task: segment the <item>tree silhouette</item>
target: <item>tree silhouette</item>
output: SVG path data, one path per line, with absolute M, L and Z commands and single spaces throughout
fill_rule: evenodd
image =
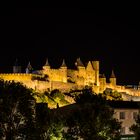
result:
M 120 138 L 120 128 L 121 128 L 120 124 L 117 120 L 113 118 L 114 110 L 109 107 L 107 103 L 106 98 L 103 98 L 102 95 L 98 94 L 100 95 L 93 94 L 92 90 L 90 89 L 84 89 L 81 94 L 78 95 L 75 99 L 77 103 L 78 107 L 78 109 L 73 112 L 69 117 L 68 115 L 67 124 L 68 130 L 66 135 L 67 139 L 75 139 L 82 138 L 85 140 L 93 139 L 104 140 L 119 140 Z
M 134 132 L 136 139 L 137 140 L 139 140 L 140 138 L 140 115 L 138 115 L 136 119 L 136 124 L 132 125 L 133 126 L 129 129 Z
M 28 89 L 20 83 L 12 81 L 6 81 L 0 80 L 0 111 L 1 109 L 0 118 L 0 138 L 3 139 L 10 140 L 18 138 L 27 139 L 33 139 L 33 137 L 35 129 L 35 101 L 31 94 L 32 94 L 32 90 L 30 89 Z

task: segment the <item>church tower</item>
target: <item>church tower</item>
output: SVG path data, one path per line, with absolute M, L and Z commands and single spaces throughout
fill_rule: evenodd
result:
M 17 58 L 13 67 L 13 73 L 21 73 L 21 67 L 18 63 L 18 61 Z
M 116 86 L 116 77 L 113 70 L 112 71 L 112 72 L 109 80 L 112 86 Z

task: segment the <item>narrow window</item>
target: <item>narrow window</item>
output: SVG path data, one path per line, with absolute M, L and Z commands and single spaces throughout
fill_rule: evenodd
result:
M 120 112 L 120 119 L 125 119 L 125 112 Z

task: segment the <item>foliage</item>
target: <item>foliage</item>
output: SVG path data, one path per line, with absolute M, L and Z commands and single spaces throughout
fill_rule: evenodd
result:
M 65 95 L 62 93 L 57 89 L 56 89 L 52 91 L 51 90 L 50 97 L 54 99 L 53 100 L 57 103 L 61 105 L 68 105 L 69 103 L 69 102 L 65 100 Z
M 132 125 L 133 126 L 129 129 L 134 132 L 136 139 L 137 140 L 139 140 L 140 136 L 140 115 L 138 115 L 136 119 L 136 124 Z
M 115 100 L 123 100 L 121 93 L 120 93 L 116 91 L 111 90 L 113 89 L 108 88 L 103 92 L 103 96 L 106 96 L 108 98 L 106 99 Z
M 41 103 L 39 104 L 38 104 L 36 109 L 37 115 L 37 131 L 39 135 L 38 139 L 41 140 L 62 140 L 63 136 L 64 121 L 62 119 L 61 115 L 56 114 L 51 110 L 47 107 L 47 104 Z
M 120 124 L 117 120 L 113 118 L 114 111 L 107 105 L 106 99 L 101 96 L 102 95 L 97 95 L 93 94 L 91 89 L 84 89 L 81 95 L 80 93 L 76 99 L 76 103 L 77 102 L 79 106 L 77 110 L 72 113 L 71 114 L 68 118 L 67 120 L 67 124 L 68 130 L 66 134 L 65 135 L 67 139 L 75 139 L 82 138 L 85 140 L 93 139 L 104 140 L 119 140 L 120 136 Z
M 41 98 L 42 102 L 37 104 L 36 103 L 33 97 L 42 95 L 34 92 L 30 89 L 28 89 L 20 83 L 11 82 L 0 80 L 0 111 L 1 109 L 0 118 L 0 139 L 5 139 L 9 140 L 14 139 L 22 139 L 37 140 L 35 139 L 44 140 L 62 140 L 66 139 L 69 140 L 82 138 L 85 140 L 93 139 L 104 140 L 117 140 L 119 137 L 120 122 L 119 124 L 113 117 L 113 110 L 107 105 L 106 98 L 100 95 L 93 94 L 91 88 L 86 88 L 83 90 L 77 92 L 79 93 L 76 97 L 76 93 L 74 96 L 77 103 L 78 108 L 70 112 L 69 115 L 65 115 L 65 109 L 62 114 L 60 108 L 53 110 L 49 109 L 46 103 L 49 99 L 56 101 L 56 99 L 60 98 L 60 101 L 64 101 L 65 99 L 63 94 L 59 90 L 55 90 L 50 93 L 45 92 Z
M 54 99 L 58 99 L 56 98 L 63 99 L 64 99 L 64 94 L 62 94 L 58 89 L 54 89 L 56 90 L 51 91 L 50 96 Z
M 25 87 L 20 83 L 16 83 L 13 81 L 6 81 L 0 80 L 0 111 L 1 109 L 0 118 L 0 138 L 2 139 L 4 138 L 8 140 L 19 138 L 33 139 L 33 137 L 35 129 L 35 109 L 34 111 L 35 105 L 35 101 L 31 94 L 32 94 L 32 90 Z

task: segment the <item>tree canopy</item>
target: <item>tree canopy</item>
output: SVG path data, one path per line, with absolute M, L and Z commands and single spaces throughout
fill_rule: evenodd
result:
M 6 81 L 0 80 L 0 111 L 1 109 L 0 118 L 0 139 L 13 140 L 18 139 L 37 140 L 35 139 L 44 140 L 49 140 L 54 139 L 59 140 L 77 140 L 78 138 L 82 138 L 85 140 L 93 139 L 104 140 L 118 140 L 120 135 L 120 124 L 117 120 L 113 118 L 113 110 L 109 107 L 107 103 L 106 98 L 99 94 L 99 95 L 94 94 L 91 89 L 86 88 L 80 91 L 78 95 L 74 95 L 76 103 L 70 106 L 74 106 L 69 111 L 69 105 L 61 108 L 60 106 L 56 109 L 49 109 L 47 103 L 36 103 L 35 99 L 33 98 L 34 94 L 32 90 L 27 88 L 20 83 L 12 81 Z M 56 100 L 58 97 L 64 100 L 64 96 L 57 90 L 52 92 L 49 96 Z
M 31 94 L 32 94 L 32 90 L 30 89 L 28 89 L 20 83 L 12 81 L 6 81 L 0 80 L 0 111 L 1 109 L 0 118 L 0 138 L 3 139 L 9 140 L 19 138 L 28 138 L 32 137 L 31 134 L 34 134 L 33 131 L 35 127 L 35 109 L 34 111 L 35 105 L 35 101 Z
M 93 94 L 91 89 L 84 89 L 75 99 L 78 104 L 78 108 L 80 108 L 75 111 L 69 116 L 67 121 L 68 129 L 67 138 L 71 137 L 74 139 L 82 138 L 85 140 L 93 139 L 104 140 L 115 140 L 120 139 L 120 124 L 117 120 L 113 118 L 114 110 L 109 107 L 107 103 L 106 98 L 103 98 L 102 95 L 98 94 L 100 95 Z
M 139 140 L 140 138 L 140 116 L 139 114 L 136 118 L 136 124 L 132 125 L 133 126 L 129 129 L 134 132 L 136 139 L 137 140 Z

